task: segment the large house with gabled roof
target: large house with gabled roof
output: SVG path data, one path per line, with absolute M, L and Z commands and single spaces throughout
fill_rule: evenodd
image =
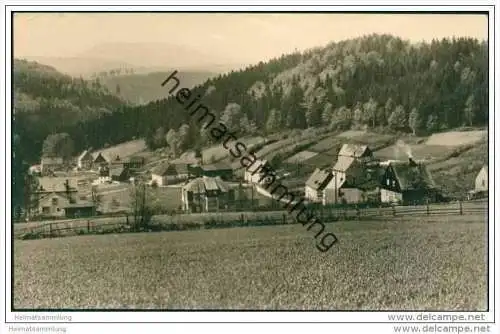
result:
M 424 164 L 415 162 L 411 157 L 408 162 L 402 161 L 397 161 L 389 163 L 385 170 L 381 180 L 381 201 L 388 203 L 417 204 L 422 204 L 428 201 L 433 203 L 436 199 L 437 195 L 436 185 L 428 169 Z

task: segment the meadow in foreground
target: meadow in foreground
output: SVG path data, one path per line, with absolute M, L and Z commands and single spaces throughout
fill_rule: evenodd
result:
M 14 269 L 13 296 L 15 308 L 85 309 L 106 308 L 221 309 L 368 310 L 485 310 L 487 306 L 486 222 L 483 215 L 447 217 L 402 218 L 394 221 L 346 222 L 327 224 L 327 230 L 335 232 L 340 241 L 324 254 L 316 249 L 312 233 L 300 225 L 220 229 L 193 231 L 86 236 L 24 241 L 14 240 Z

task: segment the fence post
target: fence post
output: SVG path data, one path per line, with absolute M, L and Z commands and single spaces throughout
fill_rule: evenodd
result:
M 287 220 L 286 215 L 287 214 L 283 213 L 283 224 L 287 224 Z
M 430 211 L 429 202 L 428 200 L 426 204 L 427 215 L 430 215 Z
M 359 210 L 358 206 L 356 206 L 356 213 L 358 221 L 360 218 L 360 208 Z
M 459 205 L 460 215 L 463 215 L 463 211 L 462 202 L 463 201 L 459 200 Z
M 49 223 L 49 235 L 51 239 L 52 236 L 52 223 Z
M 90 220 L 87 220 L 87 231 L 89 234 L 90 230 Z
M 392 208 L 393 216 L 396 216 L 396 211 L 395 206 L 393 203 Z

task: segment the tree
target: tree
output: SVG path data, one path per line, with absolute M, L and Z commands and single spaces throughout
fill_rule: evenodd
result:
M 59 133 L 53 134 L 48 136 L 43 143 L 42 154 L 45 156 L 59 156 L 66 160 L 72 157 L 74 150 L 74 144 L 71 138 L 68 133 Z
M 241 113 L 241 108 L 239 104 L 235 103 L 229 103 L 225 108 L 221 116 L 221 122 L 225 124 L 226 127 L 232 131 L 238 130 L 240 121 Z
M 154 214 L 153 209 L 150 205 L 151 199 L 151 194 L 148 193 L 145 183 L 136 183 L 131 189 L 131 205 L 133 210 L 133 214 L 132 229 L 135 231 L 143 231 L 147 229 L 150 225 L 151 220 Z
M 362 107 L 359 103 L 355 106 L 353 114 L 353 120 L 356 126 L 357 125 L 361 125 L 363 122 L 363 112 Z
M 369 101 L 367 102 L 363 105 L 364 115 L 364 119 L 369 122 L 370 120 L 372 124 L 373 129 L 374 128 L 376 124 L 377 108 L 377 103 L 374 99 L 370 97 Z
M 398 105 L 394 110 L 388 120 L 388 122 L 389 126 L 393 129 L 402 129 L 406 128 L 407 124 L 407 120 L 404 108 L 400 105 Z
M 166 140 L 165 131 L 163 127 L 159 127 L 155 132 L 154 136 L 153 137 L 153 144 L 154 148 L 159 148 L 165 146 L 166 142 Z
M 330 102 L 327 102 L 324 107 L 321 118 L 324 125 L 330 125 L 330 123 L 331 123 L 334 111 L 333 106 Z
M 439 128 L 439 124 L 437 115 L 433 114 L 430 114 L 427 120 L 426 127 L 427 131 L 430 133 L 437 131 Z
M 395 107 L 395 104 L 391 97 L 386 102 L 385 107 L 384 105 L 385 117 L 387 124 L 389 123 L 388 121 Z
M 115 88 L 116 95 L 120 95 L 121 91 L 120 85 L 118 84 L 116 84 L 116 90 Z
M 468 122 L 469 126 L 473 125 L 475 115 L 477 111 L 477 107 L 474 100 L 474 95 L 470 95 L 467 99 L 465 104 L 464 113 L 464 117 L 467 122 Z
M 306 111 L 306 116 L 307 126 L 310 127 L 316 127 L 320 125 L 321 124 L 322 116 L 322 111 L 320 102 L 317 98 L 313 98 L 312 102 L 310 104 L 307 108 Z
M 25 173 L 24 180 L 24 201 L 23 201 L 26 218 L 30 219 L 32 214 L 33 210 L 37 208 L 39 201 L 39 197 L 37 191 L 40 185 L 37 178 L 29 173 Z
M 97 188 L 97 186 L 92 186 L 91 191 L 91 200 L 94 206 L 95 211 L 96 210 L 101 206 L 102 202 L 102 195 L 98 193 Z
M 170 129 L 167 134 L 166 137 L 166 141 L 168 145 L 172 151 L 174 156 L 178 156 L 177 155 L 179 152 L 180 146 L 180 142 L 178 133 L 174 129 Z
M 416 108 L 413 108 L 409 116 L 409 125 L 413 132 L 413 135 L 416 135 L 417 131 L 420 129 L 421 125 L 421 118 L 419 112 Z
M 257 128 L 254 122 L 249 120 L 247 116 L 248 115 L 242 115 L 241 119 L 240 120 L 240 128 L 243 134 L 253 134 L 256 132 Z
M 275 132 L 281 128 L 281 116 L 279 110 L 275 109 L 271 109 L 269 113 L 269 115 L 268 119 L 266 123 L 266 131 L 269 133 Z
M 179 149 L 184 149 L 188 147 L 189 143 L 189 138 L 190 128 L 188 124 L 184 124 L 182 125 L 181 125 L 177 133 L 178 135 Z
M 348 108 L 344 106 L 341 107 L 336 109 L 335 109 L 332 116 L 331 123 L 331 128 L 334 129 L 342 130 L 346 130 L 351 126 L 352 120 L 351 110 Z

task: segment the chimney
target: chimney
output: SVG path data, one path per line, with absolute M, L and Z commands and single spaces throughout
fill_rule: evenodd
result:
M 412 167 L 416 167 L 418 165 L 410 156 L 409 158 L 409 165 Z

